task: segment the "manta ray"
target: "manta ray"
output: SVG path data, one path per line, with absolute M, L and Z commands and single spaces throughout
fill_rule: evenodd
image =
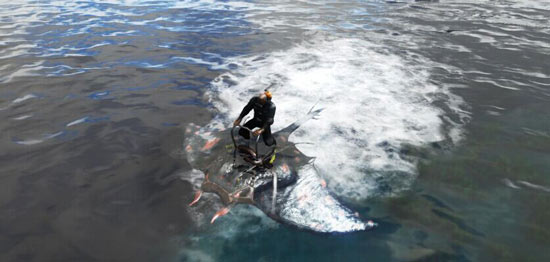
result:
M 365 230 L 373 227 L 377 224 L 371 221 L 364 222 L 360 217 L 335 199 L 326 188 L 326 183 L 320 176 L 314 164 L 314 158 L 305 155 L 299 151 L 295 144 L 289 141 L 290 134 L 299 128 L 304 122 L 317 116 L 322 111 L 311 109 L 304 117 L 273 134 L 277 142 L 277 146 L 274 154 L 267 154 L 270 150 L 263 145 L 259 146 L 256 139 L 255 150 L 248 146 L 240 145 L 231 140 L 234 130 L 230 129 L 221 130 L 206 126 L 201 127 L 191 123 L 185 129 L 184 147 L 187 159 L 193 168 L 205 173 L 204 179 L 190 206 L 198 202 L 203 193 L 216 193 L 225 207 L 214 214 L 211 223 L 220 217 L 228 213 L 233 206 L 239 204 L 247 204 L 256 206 L 271 218 L 281 223 L 295 226 L 299 228 L 319 232 L 347 232 Z M 267 165 L 255 165 L 253 160 L 247 158 L 255 157 Z M 266 153 L 267 157 L 261 158 L 261 152 Z

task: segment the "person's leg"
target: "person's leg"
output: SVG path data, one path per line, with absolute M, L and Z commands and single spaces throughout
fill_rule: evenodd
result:
M 271 131 L 270 127 L 267 127 L 262 134 L 264 142 L 267 146 L 271 146 L 276 145 L 276 141 L 271 132 Z
M 255 119 L 250 119 L 246 124 L 245 122 L 244 127 L 246 127 L 251 130 L 254 128 L 259 126 L 259 125 L 258 121 L 255 121 Z M 243 128 L 240 128 L 239 131 L 239 135 L 240 135 L 246 139 L 250 139 L 250 132 L 247 130 Z

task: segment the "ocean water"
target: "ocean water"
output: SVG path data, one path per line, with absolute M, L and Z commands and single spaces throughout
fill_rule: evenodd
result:
M 0 261 L 548 261 L 550 241 L 550 69 L 550 2 L 540 0 L 478 1 L 132 1 L 5 1 L 0 4 L 0 189 Z M 208 221 L 219 206 L 215 196 L 209 196 L 196 207 L 187 207 L 203 176 L 187 163 L 182 143 L 186 124 L 229 126 L 250 97 L 269 87 L 278 110 L 272 130 L 282 129 L 313 108 L 324 109 L 317 118 L 304 124 L 290 138 L 304 154 L 315 158 L 315 164 L 331 195 L 366 220 L 373 219 L 379 226 L 369 231 L 326 234 L 306 231 L 275 222 L 253 206 L 238 206 L 211 225 Z

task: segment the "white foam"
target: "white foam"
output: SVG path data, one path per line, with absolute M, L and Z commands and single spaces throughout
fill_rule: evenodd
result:
M 79 119 L 78 119 L 71 122 L 66 125 L 68 127 L 79 124 L 83 123 L 88 120 L 89 117 L 84 117 Z
M 39 139 L 30 139 L 28 140 L 23 140 L 14 142 L 21 145 L 32 145 L 41 143 L 45 140 Z
M 521 184 L 527 187 L 538 190 L 546 192 L 550 192 L 550 187 L 548 187 L 532 183 L 525 181 L 517 181 L 518 184 Z
M 443 88 L 430 84 L 426 65 L 419 67 L 396 55 L 387 52 L 380 46 L 358 39 L 324 39 L 320 37 L 286 50 L 259 56 L 239 57 L 226 61 L 238 66 L 237 70 L 220 76 L 212 82 L 214 91 L 210 94 L 213 105 L 226 117 L 221 120 L 228 124 L 234 119 L 251 96 L 271 85 L 277 109 L 273 131 L 286 126 L 307 112 L 315 102 L 324 109 L 319 120 L 307 122 L 290 137 L 293 142 L 312 142 L 314 146 L 303 144 L 298 146 L 305 154 L 317 157 L 316 164 L 329 183 L 329 187 L 341 196 L 359 200 L 375 195 L 397 193 L 407 188 L 414 179 L 416 172 L 416 164 L 403 158 L 397 153 L 403 144 L 421 146 L 453 136 L 458 140 L 461 132 L 459 126 L 448 129 L 450 134 L 442 133 L 444 111 L 432 105 L 433 100 L 446 98 L 447 107 L 456 109 L 463 102 Z M 381 187 L 390 188 L 389 192 L 382 192 Z
M 506 178 L 502 180 L 505 185 L 511 188 L 516 189 L 521 189 L 521 188 L 514 184 L 510 179 Z
M 0 77 L 0 83 L 5 83 L 9 82 L 13 79 L 19 77 L 32 76 L 36 76 L 40 74 L 36 73 L 41 71 L 44 67 L 40 65 L 45 61 L 38 61 L 37 63 L 24 65 L 10 74 L 8 74 L 2 77 Z
M 502 81 L 499 81 L 499 79 L 495 80 L 489 78 L 481 77 L 474 80 L 479 83 L 487 83 L 495 86 L 500 88 L 510 90 L 517 91 L 521 90 L 519 88 L 504 84 L 501 84 Z M 507 82 L 511 82 L 511 80 L 506 80 Z
M 21 116 L 20 116 L 12 118 L 14 120 L 18 121 L 27 119 L 33 116 L 31 115 L 23 115 Z
M 15 104 L 20 103 L 27 100 L 35 98 L 37 98 L 37 96 L 33 94 L 28 94 L 24 96 L 13 100 L 12 103 Z
M 63 134 L 65 132 L 61 131 L 53 134 L 48 134 L 44 135 L 42 139 L 33 139 L 23 140 L 13 141 L 17 144 L 24 145 L 33 145 L 41 143 L 52 138 L 54 138 Z
M 135 30 L 126 30 L 128 31 L 120 32 L 114 32 L 110 33 L 101 35 L 105 37 L 108 36 L 127 36 L 132 35 L 138 32 Z
M 193 186 L 195 190 L 199 189 L 204 178 L 204 173 L 199 170 L 193 169 L 189 171 L 179 174 L 179 177 L 181 180 L 189 182 Z
M 520 185 L 528 188 L 537 190 L 545 192 L 550 192 L 550 187 L 545 186 L 536 184 L 529 182 L 521 180 L 517 180 L 515 184 L 509 179 L 507 178 L 505 178 L 501 181 L 507 186 L 514 189 L 522 189 L 522 187 L 520 187 Z
M 219 65 L 218 63 L 214 62 L 210 62 L 199 58 L 189 57 L 183 57 L 177 56 L 170 59 L 173 60 L 178 61 L 183 61 L 187 63 L 201 65 L 206 65 L 213 69 L 222 69 L 226 67 L 224 67 Z

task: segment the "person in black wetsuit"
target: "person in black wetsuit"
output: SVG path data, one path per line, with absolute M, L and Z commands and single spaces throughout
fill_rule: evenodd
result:
M 273 125 L 276 108 L 275 104 L 271 101 L 272 95 L 269 91 L 265 91 L 265 92 L 258 96 L 253 97 L 243 109 L 238 118 L 234 122 L 234 126 L 239 125 L 243 117 L 247 115 L 254 108 L 254 118 L 243 125 L 251 130 L 254 128 L 258 127 L 261 128 L 253 132 L 256 137 L 262 133 L 264 142 L 267 146 L 271 146 L 277 144 L 273 136 L 272 137 L 270 126 Z M 249 131 L 242 128 L 239 130 L 239 134 L 246 139 L 249 139 L 250 137 Z

